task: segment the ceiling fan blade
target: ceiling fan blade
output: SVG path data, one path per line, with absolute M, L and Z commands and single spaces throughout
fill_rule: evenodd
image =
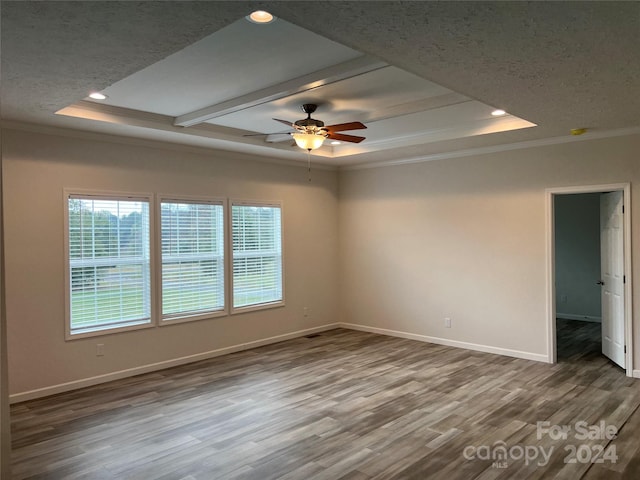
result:
M 295 125 L 291 122 L 284 120 L 273 118 L 273 120 L 277 121 L 286 125 L 290 127 L 295 128 Z
M 322 127 L 330 133 L 332 132 L 352 130 L 366 129 L 367 128 L 363 123 L 359 122 L 351 122 L 347 123 L 332 125 Z
M 244 137 L 257 136 L 267 136 L 271 135 L 284 134 L 281 132 L 274 132 L 272 133 L 261 133 L 249 134 L 245 134 L 241 135 Z M 287 133 L 283 133 L 287 135 L 289 134 Z
M 330 139 L 340 141 L 355 143 L 359 143 L 364 140 L 365 140 L 365 137 L 350 135 L 343 134 L 339 133 L 335 133 L 329 132 L 330 133 L 326 136 Z
M 268 135 L 264 140 L 268 143 L 277 143 L 282 142 L 289 141 L 292 139 L 291 134 L 287 133 L 276 133 L 278 134 L 274 134 Z

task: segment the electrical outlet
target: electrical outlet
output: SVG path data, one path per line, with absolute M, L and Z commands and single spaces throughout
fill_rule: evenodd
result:
M 567 303 L 568 299 L 567 295 L 566 294 L 562 294 L 560 297 L 561 304 L 562 303 Z
M 445 316 L 444 323 L 445 328 L 451 328 L 451 318 Z
M 104 356 L 104 344 L 97 344 L 96 347 L 96 356 Z
M 303 310 L 303 316 L 305 317 L 309 317 L 309 309 L 308 307 L 304 307 Z

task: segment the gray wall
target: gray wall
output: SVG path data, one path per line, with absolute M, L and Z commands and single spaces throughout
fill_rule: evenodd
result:
M 595 284 L 600 278 L 600 250 L 599 201 L 600 193 L 561 195 L 555 196 L 555 203 L 556 293 L 556 310 L 558 318 L 601 320 L 601 287 Z
M 204 357 L 274 338 L 278 339 L 334 322 L 337 315 L 337 172 L 315 169 L 309 183 L 304 161 L 294 166 L 253 161 L 252 156 L 158 145 L 112 143 L 91 138 L 40 134 L 23 131 L 5 130 L 3 167 L 7 330 L 8 341 L 9 388 L 14 400 L 23 400 Z M 283 240 L 286 306 L 176 324 L 65 341 L 64 234 L 64 188 L 79 188 L 108 191 L 220 197 L 248 200 L 281 201 L 283 206 Z M 104 345 L 105 355 L 98 357 L 95 353 L 98 342 Z
M 383 333 L 396 332 L 412 338 L 435 339 L 448 344 L 540 360 L 547 360 L 545 188 L 630 182 L 633 188 L 640 186 L 640 135 L 592 140 L 421 163 L 335 172 L 316 170 L 309 184 L 304 168 L 259 162 L 222 152 L 190 152 L 184 149 L 121 143 L 9 130 L 5 135 L 3 174 L 4 178 L 7 328 L 9 352 L 10 391 L 19 399 L 51 393 L 57 389 L 100 381 L 120 372 L 130 372 L 239 345 L 341 322 Z M 275 199 L 284 201 L 286 294 L 287 307 L 105 336 L 107 356 L 95 357 L 96 338 L 64 341 L 63 187 L 82 187 L 94 189 L 225 196 L 248 199 Z M 634 196 L 632 208 L 633 250 L 638 250 L 640 235 L 640 196 Z M 640 367 L 640 303 L 634 302 L 635 370 Z M 640 271 L 640 256 L 633 257 L 634 271 Z M 444 317 L 451 318 L 451 328 L 445 328 Z M 633 289 L 636 298 L 640 292 L 640 282 Z M 304 317 L 303 308 L 310 307 L 311 315 Z
M 589 140 L 451 159 L 385 167 L 341 171 L 339 178 L 340 313 L 342 321 L 382 333 L 392 331 L 399 335 L 527 358 L 548 359 L 546 243 L 547 233 L 546 190 L 553 188 L 630 182 L 632 190 L 640 186 L 640 134 L 621 137 Z M 640 196 L 634 195 L 631 208 L 633 251 L 640 249 Z M 634 302 L 635 368 L 640 366 L 640 302 Z M 632 258 L 634 271 L 640 271 L 640 254 Z M 634 298 L 640 298 L 639 281 L 633 288 Z M 445 326 L 445 318 L 451 318 L 451 328 Z

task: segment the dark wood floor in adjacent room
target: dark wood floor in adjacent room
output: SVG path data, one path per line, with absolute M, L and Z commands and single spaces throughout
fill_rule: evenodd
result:
M 597 353 L 597 344 L 582 322 L 558 322 L 560 352 L 558 364 L 553 365 L 341 329 L 72 392 L 12 406 L 14 479 L 111 479 L 170 480 L 277 479 L 305 480 L 434 479 L 640 479 L 640 380 L 628 379 L 623 371 Z M 575 425 L 581 420 L 591 427 L 603 423 L 619 428 L 617 439 L 576 439 Z M 536 424 L 541 422 L 573 428 L 565 440 L 553 440 L 546 434 L 537 439 Z M 504 463 L 484 458 L 487 451 L 498 452 L 502 445 L 508 454 Z M 600 451 L 610 453 L 603 463 L 591 463 Z M 521 451 L 533 458 L 534 449 L 539 455 L 533 459 L 516 458 Z M 539 453 L 553 451 L 547 463 Z

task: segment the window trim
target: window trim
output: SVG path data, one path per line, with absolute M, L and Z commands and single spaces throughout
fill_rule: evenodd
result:
M 222 197 L 199 196 L 167 194 L 156 194 L 155 209 L 159 227 L 155 234 L 156 255 L 154 259 L 157 266 L 155 274 L 156 279 L 155 304 L 157 315 L 157 323 L 160 327 L 183 323 L 217 318 L 229 315 L 229 296 L 230 286 L 228 277 L 229 261 L 228 251 L 229 235 L 227 199 Z M 221 205 L 223 214 L 223 273 L 224 283 L 223 298 L 224 304 L 222 310 L 183 315 L 170 318 L 163 318 L 162 305 L 163 297 L 162 286 L 162 227 L 161 206 L 162 202 L 167 202 Z
M 63 195 L 63 256 L 64 282 L 63 286 L 65 310 L 65 341 L 118 333 L 155 327 L 157 314 L 153 299 L 155 288 L 154 262 L 155 258 L 155 244 L 153 237 L 155 230 L 155 223 L 154 194 L 146 192 L 128 192 L 97 190 L 90 190 L 78 188 L 63 188 Z M 149 229 L 148 233 L 149 243 L 149 274 L 150 316 L 149 321 L 131 321 L 119 326 L 105 326 L 87 327 L 85 331 L 73 333 L 71 327 L 71 282 L 69 246 L 70 239 L 69 230 L 69 199 L 74 196 L 104 200 L 133 200 L 144 201 L 148 202 L 149 218 Z
M 285 264 L 284 209 L 282 201 L 268 201 L 239 199 L 230 199 L 228 203 L 228 212 L 227 216 L 228 220 L 228 256 L 229 266 L 228 270 L 229 282 L 229 309 L 231 315 L 239 314 L 268 309 L 283 307 L 285 306 Z M 275 207 L 280 209 L 280 234 L 281 244 L 280 248 L 281 268 L 281 279 L 282 299 L 274 302 L 268 302 L 239 307 L 234 306 L 233 298 L 235 290 L 235 286 L 233 282 L 233 206 Z

